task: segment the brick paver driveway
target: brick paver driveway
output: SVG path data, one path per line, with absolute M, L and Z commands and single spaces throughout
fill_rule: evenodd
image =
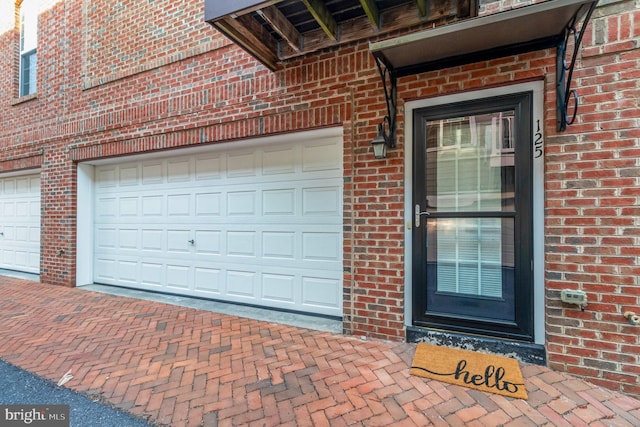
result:
M 640 401 L 539 366 L 522 365 L 529 401 L 518 400 L 410 376 L 408 370 L 415 347 L 411 344 L 366 340 L 158 303 L 54 286 L 0 276 L 0 358 L 56 382 L 69 370 L 74 377 L 65 386 L 102 400 L 159 425 L 186 426 L 364 425 L 369 426 L 396 426 L 459 425 L 472 426 L 583 425 L 640 426 Z

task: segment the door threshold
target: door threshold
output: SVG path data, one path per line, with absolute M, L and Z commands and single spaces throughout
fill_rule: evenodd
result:
M 537 365 L 546 366 L 546 351 L 544 345 L 525 342 L 470 335 L 416 327 L 417 326 L 407 326 L 406 331 L 406 336 L 407 342 L 414 343 L 426 343 L 434 345 L 450 347 L 501 355 L 514 358 L 525 363 L 529 363 Z

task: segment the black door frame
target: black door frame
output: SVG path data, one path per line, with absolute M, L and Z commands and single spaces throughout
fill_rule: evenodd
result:
M 533 265 L 533 158 L 533 92 L 528 91 L 415 109 L 413 113 L 413 175 L 412 206 L 423 201 L 425 196 L 424 181 L 425 160 L 424 149 L 424 142 L 426 138 L 424 124 L 425 120 L 435 120 L 466 115 L 487 113 L 508 108 L 516 111 L 516 144 L 515 148 L 516 176 L 516 203 L 515 228 L 518 240 L 527 244 L 516 244 L 515 303 L 516 316 L 514 321 L 502 321 L 490 322 L 478 319 L 432 313 L 428 311 L 425 286 L 427 274 L 426 269 L 425 227 L 413 227 L 412 246 L 413 283 L 412 324 L 417 326 L 533 342 L 534 338 L 534 288 Z

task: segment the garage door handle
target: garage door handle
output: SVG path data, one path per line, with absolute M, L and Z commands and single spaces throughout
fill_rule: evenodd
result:
M 0 236 L 4 236 L 4 232 L 0 232 Z
M 187 242 L 190 243 L 192 245 L 196 244 L 195 243 L 195 240 L 192 239 Z

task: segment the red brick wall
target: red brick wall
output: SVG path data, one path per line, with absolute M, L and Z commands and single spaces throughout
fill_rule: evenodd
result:
M 83 64 L 85 89 L 137 73 L 145 71 L 203 53 L 230 43 L 230 41 L 219 37 L 203 19 L 204 2 L 190 1 L 157 0 L 142 2 L 125 2 L 118 0 L 90 0 L 85 2 L 84 33 L 83 55 L 85 59 Z M 165 85 L 177 85 L 175 81 L 164 81 Z
M 584 39 L 574 83 L 580 94 L 580 106 L 577 121 L 562 135 L 547 137 L 546 171 L 546 256 L 547 346 L 550 365 L 555 368 L 588 377 L 592 382 L 640 396 L 640 326 L 631 326 L 623 316 L 625 310 L 640 312 L 639 222 L 640 168 L 640 103 L 640 52 L 638 46 L 640 15 L 633 2 L 623 1 L 610 3 L 597 9 Z M 559 291 L 566 288 L 581 289 L 588 293 L 588 306 L 584 312 L 558 302 Z M 555 98 L 549 93 L 548 102 L 550 110 Z
M 0 172 L 41 166 L 42 180 L 42 282 L 70 286 L 75 283 L 75 174 L 78 161 L 238 139 L 333 125 L 344 127 L 344 326 L 346 333 L 393 340 L 404 338 L 404 171 L 404 105 L 405 101 L 516 82 L 544 79 L 546 85 L 545 266 L 546 335 L 550 366 L 581 375 L 608 387 L 639 395 L 639 327 L 627 325 L 622 310 L 640 311 L 640 287 L 638 283 L 638 218 L 639 88 L 640 50 L 636 49 L 640 16 L 629 0 L 600 8 L 585 39 L 574 83 L 580 92 L 581 105 L 576 124 L 560 135 L 555 132 L 555 50 L 549 50 L 401 78 L 398 85 L 399 111 L 398 147 L 384 160 L 373 160 L 370 143 L 386 110 L 381 83 L 366 41 L 288 62 L 282 71 L 272 73 L 240 49 L 219 37 L 213 28 L 199 27 L 189 34 L 193 39 L 206 32 L 210 38 L 199 52 L 195 39 L 181 45 L 175 38 L 182 37 L 182 31 L 144 32 L 144 43 L 150 45 L 139 62 L 129 60 L 141 47 L 131 44 L 135 25 L 120 27 L 121 33 L 104 26 L 114 39 L 97 37 L 102 24 L 96 15 L 101 8 L 114 8 L 114 2 L 71 0 L 58 2 L 40 18 L 38 95 L 23 102 L 15 98 L 17 33 L 13 29 L 0 34 L 0 123 Z M 590 302 L 584 313 L 559 301 L 559 291 L 565 288 L 584 289 Z M 195 10 L 201 0 L 184 0 L 186 10 Z M 184 57 L 169 55 L 173 48 L 188 50 Z M 143 22 L 153 23 L 153 15 L 147 11 Z M 139 13 L 127 6 L 127 17 Z M 99 9 L 83 10 L 85 4 Z

